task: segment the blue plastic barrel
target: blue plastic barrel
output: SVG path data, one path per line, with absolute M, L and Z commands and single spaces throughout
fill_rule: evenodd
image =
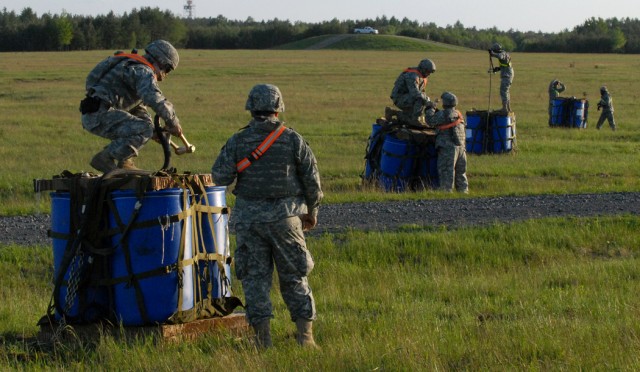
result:
M 434 141 L 423 146 L 418 147 L 416 160 L 418 163 L 417 170 L 418 168 L 418 176 L 423 185 L 428 188 L 437 189 L 439 186 L 439 178 L 437 166 L 437 152 Z
M 126 326 L 136 326 L 145 324 L 138 301 L 143 301 L 147 314 L 149 323 L 165 323 L 175 312 L 189 310 L 194 307 L 194 276 L 193 263 L 178 268 L 179 255 L 184 260 L 192 258 L 192 219 L 190 215 L 176 222 L 166 222 L 166 218 L 177 215 L 184 209 L 185 197 L 183 189 L 167 189 L 145 192 L 138 214 L 134 222 L 154 222 L 148 227 L 130 229 L 123 240 L 121 233 L 114 235 L 112 241 L 115 251 L 112 256 L 112 278 L 117 279 L 148 274 L 148 276 L 113 285 L 116 318 Z M 138 200 L 133 190 L 117 190 L 110 193 L 117 212 L 125 225 L 129 223 L 134 216 L 134 209 Z M 113 213 L 109 217 L 111 229 L 117 227 Z M 179 304 L 179 289 L 184 294 Z M 129 263 L 125 250 L 128 244 Z M 140 291 L 137 295 L 136 280 Z
M 585 119 L 586 109 L 585 104 L 586 106 L 586 100 L 582 99 L 573 99 L 571 102 L 570 125 L 571 127 L 580 128 L 584 128 L 586 125 Z
M 229 263 L 226 262 L 226 258 L 230 257 L 228 223 L 229 214 L 207 212 L 197 213 L 198 218 L 196 223 L 200 226 L 199 233 L 201 234 L 198 238 L 199 246 L 208 254 L 217 254 L 223 256 L 225 261 L 219 262 L 207 260 L 199 262 L 199 283 L 201 298 L 205 300 L 208 298 L 214 299 L 231 296 L 230 286 L 231 272 Z M 206 199 L 196 198 L 198 204 L 205 207 L 226 207 L 226 187 L 222 186 L 211 186 L 205 188 L 206 195 Z M 223 264 L 227 281 L 223 282 L 219 269 L 219 263 Z M 212 288 L 210 294 L 208 288 L 210 285 Z
M 84 286 L 78 290 L 73 298 L 67 299 L 68 284 L 72 267 L 74 274 L 78 274 L 83 270 L 90 270 L 88 257 L 84 256 L 80 260 L 78 256 L 62 268 L 66 249 L 73 249 L 69 243 L 71 226 L 71 205 L 69 192 L 58 191 L 50 193 L 51 201 L 51 223 L 54 275 L 54 282 L 64 268 L 65 272 L 59 293 L 55 300 L 59 304 L 66 316 L 72 318 L 77 322 L 91 322 L 106 316 L 109 312 L 108 305 L 108 291 L 106 287 Z M 61 320 L 63 316 L 56 307 L 55 314 L 56 320 Z M 71 301 L 67 309 L 67 300 Z
M 471 111 L 466 113 L 466 151 L 470 153 L 482 154 L 486 151 L 485 144 L 485 133 L 487 125 L 487 117 L 488 113 L 485 111 Z
M 567 99 L 563 97 L 556 97 L 552 102 L 552 107 L 551 126 L 562 126 L 566 125 L 566 117 L 568 113 L 564 110 L 566 110 L 566 105 Z
M 365 172 L 364 177 L 366 181 L 372 177 L 375 170 L 371 163 L 371 160 L 369 159 L 370 153 L 375 147 L 380 139 L 381 140 L 380 136 L 378 135 L 382 128 L 381 124 L 372 124 L 372 131 L 368 141 L 367 153 L 367 157 L 365 161 Z
M 494 114 L 492 120 L 492 126 L 491 130 L 492 134 L 492 153 L 498 153 L 511 152 L 513 145 L 513 141 L 515 137 L 515 128 L 512 122 L 512 118 L 509 114 L 499 115 Z
M 388 134 L 384 139 L 380 164 L 382 173 L 380 177 L 380 182 L 386 191 L 390 191 L 401 192 L 405 190 L 413 177 L 415 177 L 414 161 L 416 156 L 416 147 L 407 141 L 399 139 Z

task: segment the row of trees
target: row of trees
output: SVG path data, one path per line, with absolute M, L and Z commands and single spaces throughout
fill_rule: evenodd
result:
M 0 14 L 0 51 L 43 51 L 68 50 L 119 49 L 143 46 L 153 40 L 161 38 L 170 41 L 179 48 L 206 49 L 265 49 L 315 36 L 348 33 L 355 27 L 369 25 L 379 29 L 381 34 L 401 35 L 479 49 L 487 49 L 495 42 L 501 43 L 507 50 L 527 52 L 640 53 L 640 19 L 614 19 L 591 18 L 582 25 L 559 33 L 525 32 L 509 30 L 467 28 L 460 22 L 442 27 L 433 23 L 421 23 L 407 19 L 381 17 L 354 21 L 340 21 L 336 19 L 318 23 L 291 22 L 287 20 L 254 21 L 251 17 L 243 21 L 230 20 L 222 16 L 214 18 L 182 19 L 168 11 L 148 7 L 133 10 L 120 16 L 112 13 L 96 16 L 80 16 L 63 13 L 58 15 L 46 14 L 39 16 L 27 7 L 20 14 L 4 9 Z

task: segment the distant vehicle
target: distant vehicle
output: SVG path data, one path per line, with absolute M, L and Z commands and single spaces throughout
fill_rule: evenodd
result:
M 363 28 L 355 28 L 354 31 L 355 34 L 377 34 L 379 33 L 378 30 L 368 26 L 367 26 Z

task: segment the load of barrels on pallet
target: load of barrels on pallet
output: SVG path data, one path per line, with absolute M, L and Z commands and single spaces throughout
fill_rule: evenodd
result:
M 579 99 L 575 97 L 557 97 L 552 101 L 551 114 L 549 125 L 553 127 L 586 128 L 587 126 L 589 102 L 585 99 Z
M 432 128 L 419 128 L 394 121 L 390 121 L 380 118 L 372 126 L 372 131 L 368 139 L 365 157 L 365 167 L 362 177 L 364 184 L 374 186 L 388 192 L 418 191 L 428 189 L 437 189 L 439 185 L 439 179 L 437 167 L 438 155 L 435 145 L 436 131 Z M 467 153 L 480 154 L 490 153 L 494 154 L 509 153 L 514 149 L 516 133 L 514 112 L 504 113 L 500 111 L 474 111 L 466 112 L 466 149 Z
M 229 209 L 226 205 L 225 188 L 212 184 L 210 175 L 181 175 L 159 176 L 122 175 L 114 177 L 96 176 L 87 173 L 57 177 L 51 180 L 33 180 L 37 192 L 51 190 L 51 229 L 48 234 L 52 239 L 54 266 L 54 291 L 51 305 L 41 323 L 84 324 L 105 321 L 126 326 L 174 324 L 228 315 L 242 302 L 232 295 L 228 227 Z

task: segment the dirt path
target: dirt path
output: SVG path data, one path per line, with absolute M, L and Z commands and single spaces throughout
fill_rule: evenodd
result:
M 320 42 L 305 48 L 307 50 L 316 50 L 325 48 L 331 45 L 350 37 L 356 36 L 357 35 L 347 34 L 341 34 L 339 35 L 335 35 L 324 40 Z
M 341 232 L 347 229 L 370 230 L 395 230 L 400 227 L 409 225 L 422 227 L 445 226 L 454 228 L 471 225 L 485 225 L 497 222 L 503 223 L 548 217 L 588 217 L 625 214 L 640 215 L 640 192 L 628 193 L 581 194 L 571 195 L 548 195 L 513 197 L 473 198 L 446 200 L 423 200 L 392 202 L 359 203 L 324 205 L 320 208 L 318 228 L 312 231 L 311 235 Z M 28 246 L 37 244 L 46 245 L 51 244 L 46 232 L 51 226 L 50 215 L 35 215 L 15 217 L 0 217 L 0 243 L 5 244 L 13 243 Z M 230 226 L 233 232 L 233 212 Z

